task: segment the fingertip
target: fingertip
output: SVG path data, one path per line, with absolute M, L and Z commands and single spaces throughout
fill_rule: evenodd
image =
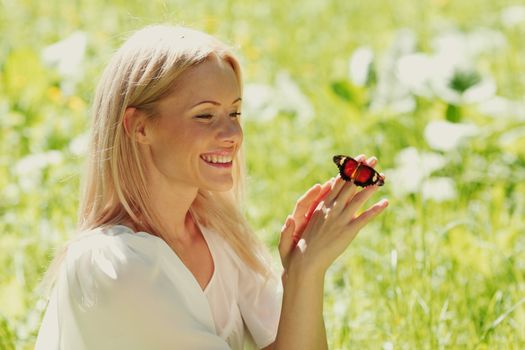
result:
M 333 187 L 338 184 L 344 181 L 340 174 L 338 174 L 334 179 L 332 183 L 332 187 Z
M 286 219 L 281 229 L 281 233 L 283 233 L 287 231 L 290 227 L 293 221 L 293 218 L 290 214 Z
M 304 198 L 308 198 L 317 196 L 321 189 L 322 188 L 320 184 L 316 183 L 318 184 L 313 185 L 307 192 L 303 197 Z
M 354 158 L 354 159 L 361 162 L 366 160 L 366 156 L 364 154 L 360 154 L 358 155 Z
M 375 156 L 371 156 L 373 157 L 368 158 L 366 162 L 369 166 L 374 167 L 377 163 L 378 160 L 377 159 Z
M 389 204 L 388 199 L 384 198 L 377 202 L 376 207 L 378 212 L 380 212 L 387 208 Z

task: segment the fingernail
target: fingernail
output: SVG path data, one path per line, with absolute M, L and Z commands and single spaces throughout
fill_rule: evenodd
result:
M 388 199 L 384 198 L 386 199 L 382 199 L 379 203 L 380 206 L 383 207 L 387 207 L 389 204 Z

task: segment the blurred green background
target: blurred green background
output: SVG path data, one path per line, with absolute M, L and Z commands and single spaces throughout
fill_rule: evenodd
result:
M 388 182 L 375 200 L 386 196 L 392 204 L 379 220 L 368 226 L 327 274 L 325 312 L 330 349 L 525 349 L 525 19 L 525 7 L 516 1 L 379 0 L 357 1 L 332 0 L 278 1 L 102 1 L 98 0 L 48 1 L 2 0 L 0 8 L 0 349 L 32 349 L 46 303 L 33 293 L 56 248 L 74 232 L 92 95 L 100 73 L 111 55 L 132 31 L 148 24 L 163 22 L 188 25 L 211 33 L 236 47 L 244 68 L 245 88 L 244 123 L 249 175 L 249 187 L 246 212 L 255 229 L 270 246 L 276 247 L 280 226 L 298 198 L 308 188 L 337 174 L 330 157 L 335 154 L 376 156 Z

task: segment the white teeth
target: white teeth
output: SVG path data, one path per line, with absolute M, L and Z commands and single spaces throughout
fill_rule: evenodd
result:
M 228 163 L 232 161 L 232 156 L 212 155 L 201 155 L 201 158 L 206 161 L 212 163 Z

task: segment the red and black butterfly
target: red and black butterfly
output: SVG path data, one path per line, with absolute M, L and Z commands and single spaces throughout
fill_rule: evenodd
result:
M 374 169 L 363 162 L 360 162 L 348 156 L 340 155 L 333 156 L 334 163 L 338 166 L 341 177 L 346 181 L 352 181 L 358 186 L 364 187 L 372 185 L 376 185 L 380 186 L 384 185 L 385 178 Z

